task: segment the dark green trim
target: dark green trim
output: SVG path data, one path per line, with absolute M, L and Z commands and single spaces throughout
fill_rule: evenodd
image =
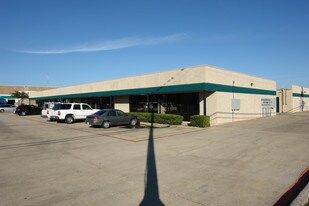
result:
M 301 94 L 297 93 L 293 93 L 293 97 L 301 97 Z M 305 98 L 309 97 L 309 94 L 303 94 L 303 97 L 307 97 Z
M 15 99 L 15 97 L 11 96 L 0 96 L 0 98 L 11 99 Z
M 65 95 L 51 96 L 43 97 L 29 98 L 32 100 L 55 99 L 65 99 L 76 98 L 97 97 L 115 96 L 128 95 L 152 94 L 167 93 L 191 92 L 193 92 L 206 90 L 209 91 L 231 92 L 240 93 L 253 94 L 272 95 L 276 95 L 276 91 L 250 88 L 240 87 L 224 85 L 208 83 L 195 83 L 197 84 L 192 84 L 176 85 L 170 86 L 154 87 L 134 89 L 120 90 L 99 92 L 83 93 Z
M 268 90 L 257 89 L 251 88 L 232 86 L 227 85 L 213 84 L 209 83 L 205 83 L 205 90 L 212 91 L 230 92 L 231 94 L 234 90 L 235 93 L 241 93 L 254 94 L 271 95 L 276 95 L 276 91 Z

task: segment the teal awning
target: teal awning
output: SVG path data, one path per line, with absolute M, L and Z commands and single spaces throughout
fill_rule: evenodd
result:
M 11 96 L 1 96 L 0 94 L 0 98 L 9 99 L 17 99 L 15 97 Z
M 252 94 L 271 95 L 275 96 L 277 91 L 259 89 L 233 86 L 208 83 L 196 83 L 194 84 L 175 85 L 169 86 L 154 87 L 144 88 L 131 89 L 121 90 L 110 91 L 94 92 L 85 93 L 69 94 L 52 96 L 38 97 L 32 97 L 29 99 L 34 100 L 55 99 L 78 98 L 84 98 L 104 96 L 115 96 L 128 95 L 151 94 L 169 93 L 184 92 L 194 92 L 206 90 L 207 91 L 211 91 L 230 92 Z

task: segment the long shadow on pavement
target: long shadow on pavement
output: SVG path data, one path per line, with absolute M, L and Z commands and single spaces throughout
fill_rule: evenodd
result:
M 154 114 L 152 111 L 151 120 L 151 125 L 149 133 L 148 143 L 147 156 L 147 160 L 145 172 L 145 180 L 144 178 L 145 184 L 144 195 L 143 199 L 140 204 L 140 206 L 164 206 L 163 202 L 160 199 L 159 194 L 159 190 L 157 172 L 155 155 L 154 140 L 153 138 L 154 134 L 153 130 L 154 130 L 153 124 L 154 120 Z

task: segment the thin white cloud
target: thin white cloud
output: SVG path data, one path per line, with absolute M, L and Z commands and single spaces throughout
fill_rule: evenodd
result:
M 180 40 L 186 38 L 188 34 L 184 33 L 180 33 L 176 34 L 158 37 L 136 37 L 122 38 L 120 39 L 107 41 L 92 43 L 85 44 L 69 48 L 65 48 L 52 50 L 14 50 L 14 51 L 22 53 L 35 54 L 62 54 L 80 52 L 93 52 L 113 50 L 118 49 L 132 47 L 136 46 L 153 45 L 174 41 Z

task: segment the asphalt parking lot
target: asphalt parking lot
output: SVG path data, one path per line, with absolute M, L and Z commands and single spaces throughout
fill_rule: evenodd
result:
M 22 117 L 9 113 L 0 113 L 0 205 L 92 205 L 173 205 L 272 205 L 288 188 L 309 165 L 309 136 L 308 132 L 309 118 L 309 112 L 304 112 L 241 122 L 223 125 L 205 129 L 180 126 L 150 130 L 149 128 L 131 129 L 120 127 L 113 127 L 109 129 L 91 128 L 82 122 L 70 125 L 47 121 L 39 116 L 30 116 Z

